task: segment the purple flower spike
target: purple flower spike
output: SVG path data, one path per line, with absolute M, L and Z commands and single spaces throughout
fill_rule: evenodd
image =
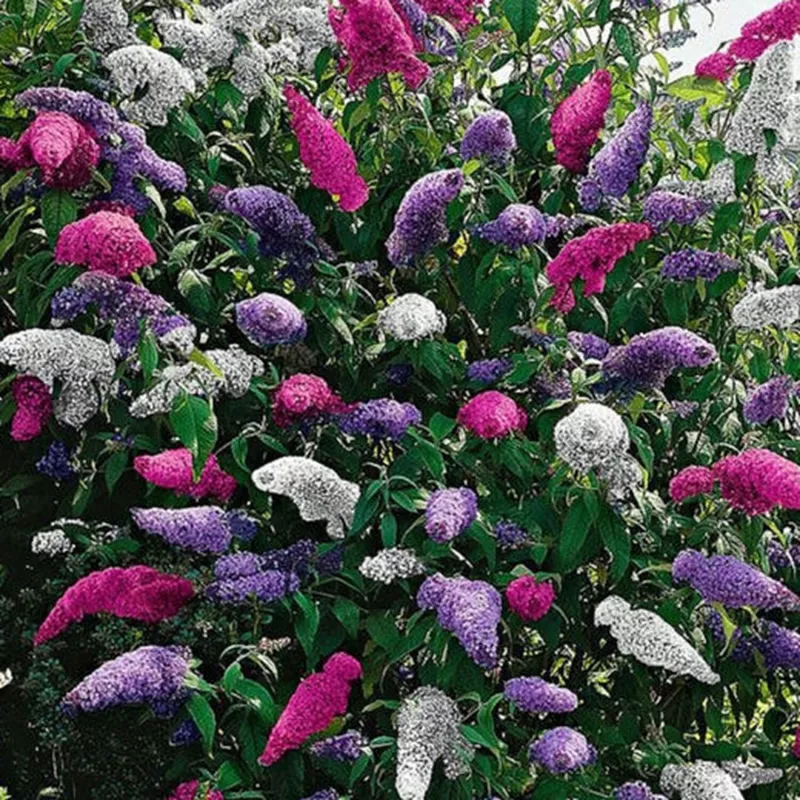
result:
M 492 110 L 481 115 L 472 122 L 465 133 L 460 149 L 460 156 L 466 161 L 473 159 L 484 159 L 497 165 L 502 165 L 506 163 L 517 144 L 512 122 L 507 114 L 498 110 Z
M 499 592 L 486 582 L 469 580 L 464 578 L 448 578 L 438 573 L 424 581 L 417 594 L 417 602 L 420 609 L 436 609 L 439 625 L 454 634 L 472 660 L 483 669 L 491 669 L 496 665 L 499 640 L 497 629 L 502 611 L 502 600 Z
M 531 713 L 569 713 L 575 710 L 578 704 L 578 698 L 573 692 L 550 683 L 539 677 L 523 677 L 507 680 L 504 687 L 504 696 L 520 708 Z
M 431 539 L 439 543 L 444 543 L 453 539 L 465 531 L 475 520 L 477 516 L 477 496 L 470 488 L 446 488 L 435 491 L 428 500 L 426 508 L 426 521 L 425 528 L 428 535 Z
M 589 743 L 583 734 L 569 727 L 558 727 L 548 731 L 532 744 L 529 751 L 529 760 L 543 767 L 552 774 L 563 774 L 575 771 L 593 763 L 596 759 L 597 755 L 596 749 Z

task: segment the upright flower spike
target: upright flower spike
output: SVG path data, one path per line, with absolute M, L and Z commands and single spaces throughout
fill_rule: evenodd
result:
M 417 602 L 420 609 L 436 609 L 439 625 L 455 635 L 471 659 L 479 666 L 485 669 L 491 669 L 496 665 L 499 640 L 497 629 L 503 608 L 500 593 L 485 581 L 472 581 L 465 578 L 448 578 L 438 573 L 424 581 L 417 594 Z
M 73 584 L 59 599 L 39 628 L 34 638 L 34 646 L 38 646 L 60 634 L 72 624 L 88 615 L 107 613 L 117 617 L 133 619 L 152 624 L 175 616 L 192 597 L 194 592 L 191 582 L 178 576 L 165 574 L 146 566 L 135 566 L 126 569 L 115 567 L 92 573 Z
M 145 704 L 150 707 L 157 716 L 170 717 L 178 710 L 188 696 L 188 690 L 184 686 L 184 680 L 188 672 L 191 653 L 188 648 L 175 646 L 143 646 L 104 663 L 64 696 L 61 707 L 64 712 L 72 717 L 80 711 L 91 712 L 118 706 Z
M 498 110 L 491 110 L 480 115 L 470 124 L 465 133 L 460 146 L 460 155 L 465 162 L 473 159 L 484 159 L 490 163 L 501 166 L 507 163 L 517 144 L 511 119 L 505 112 Z
M 774 420 L 781 420 L 785 418 L 789 410 L 792 398 L 798 395 L 798 385 L 790 376 L 780 376 L 767 381 L 748 393 L 743 409 L 743 416 L 748 423 L 755 425 L 764 425 Z
M 546 275 L 556 289 L 550 304 L 563 313 L 570 312 L 576 303 L 571 283 L 578 278 L 584 281 L 583 293 L 585 297 L 601 293 L 605 286 L 606 277 L 616 266 L 619 260 L 634 250 L 637 244 L 652 237 L 653 231 L 649 224 L 635 223 L 617 223 L 605 227 L 595 228 L 582 236 L 569 241 L 555 258 L 547 266 Z
M 10 389 L 16 405 L 16 409 L 11 426 L 11 438 L 17 442 L 27 441 L 36 438 L 43 430 L 52 414 L 52 397 L 49 389 L 41 380 L 31 375 L 25 375 L 15 379 Z
M 588 176 L 582 180 L 579 188 L 581 203 L 584 209 L 590 212 L 596 211 L 606 198 L 622 198 L 637 179 L 641 167 L 645 161 L 650 142 L 650 131 L 653 120 L 652 108 L 643 102 L 628 117 L 622 127 L 606 145 L 594 156 L 589 165 Z
M 269 766 L 279 760 L 286 752 L 299 748 L 310 736 L 325 730 L 335 717 L 346 713 L 352 683 L 362 676 L 361 664 L 354 658 L 343 652 L 336 652 L 326 661 L 321 672 L 312 674 L 301 681 L 295 690 L 270 733 L 266 746 L 258 761 L 263 765 Z
M 345 49 L 350 62 L 348 82 L 351 89 L 356 90 L 365 86 L 375 78 L 391 73 L 400 73 L 410 89 L 417 89 L 430 74 L 430 68 L 416 56 L 415 43 L 407 31 L 404 22 L 392 6 L 390 0 L 339 0 L 338 4 L 332 5 L 329 10 L 329 21 L 336 37 Z
M 525 246 L 530 246 L 544 241 L 548 234 L 547 221 L 540 211 L 531 205 L 519 204 L 511 204 L 502 211 L 495 220 L 475 226 L 474 233 L 478 236 L 494 244 L 502 245 L 512 250 L 518 250 Z
M 456 702 L 434 686 L 422 686 L 402 700 L 397 715 L 397 770 L 395 789 L 401 800 L 424 800 L 430 784 L 435 764 L 440 759 L 443 763 L 445 775 L 450 781 L 469 771 L 468 761 L 474 749 L 460 731 L 462 719 Z
M 431 173 L 416 181 L 405 195 L 395 216 L 394 228 L 386 243 L 389 259 L 396 267 L 411 267 L 416 259 L 421 258 L 436 246 L 448 240 L 449 233 L 446 222 L 447 205 L 458 196 L 463 186 L 465 176 L 460 169 L 449 169 Z
M 692 676 L 700 682 L 713 685 L 719 683 L 720 678 L 689 643 L 684 640 L 670 625 L 654 612 L 641 609 L 633 609 L 628 602 L 617 596 L 612 595 L 601 602 L 595 609 L 594 620 L 596 626 L 608 626 L 621 653 L 632 656 L 648 666 L 657 666 L 675 674 Z
M 100 162 L 100 148 L 90 128 L 67 114 L 57 111 L 45 111 L 38 114 L 16 143 L 0 138 L 0 166 L 15 169 L 38 167 L 41 173 L 42 182 L 47 186 L 58 189 L 74 190 L 90 182 L 92 169 Z
M 122 278 L 127 277 L 143 267 L 156 263 L 156 253 L 135 221 L 126 215 L 108 211 L 100 211 L 69 224 L 61 230 L 56 246 L 55 259 L 58 264 L 74 264 Z
M 287 456 L 269 463 L 254 471 L 251 476 L 255 487 L 268 493 L 288 496 L 297 506 L 302 519 L 309 521 L 326 521 L 328 534 L 331 538 L 338 539 L 344 538 L 351 523 L 360 492 L 358 485 L 344 480 L 333 470 L 311 459 L 301 457 Z
M 730 55 L 743 61 L 752 61 L 758 58 L 770 47 L 778 42 L 792 40 L 800 30 L 800 4 L 795 0 L 784 0 L 771 8 L 763 12 L 748 22 L 741 28 L 740 36 L 731 43 L 728 48 Z
M 710 78 L 724 83 L 730 78 L 736 67 L 737 62 L 735 57 L 729 53 L 720 52 L 709 55 L 698 62 L 695 68 L 695 76 L 699 78 Z
M 573 173 L 582 173 L 586 167 L 590 152 L 604 126 L 605 114 L 610 104 L 612 80 L 609 71 L 601 70 L 593 74 L 586 83 L 579 87 L 556 108 L 551 121 L 551 129 L 556 152 L 556 161 Z
M 369 191 L 367 184 L 359 174 L 355 155 L 351 147 L 328 120 L 302 95 L 292 85 L 286 85 L 283 90 L 291 116 L 291 124 L 298 142 L 301 160 L 310 171 L 313 184 L 337 198 L 342 210 L 349 212 L 356 211 L 367 202 Z
M 455 538 L 467 529 L 477 519 L 477 497 L 473 490 L 466 487 L 441 489 L 432 493 L 426 504 L 426 519 L 425 528 L 428 535 L 434 542 L 445 543 Z
M 147 481 L 162 488 L 169 489 L 180 495 L 186 495 L 197 500 L 208 497 L 226 503 L 236 490 L 237 482 L 233 477 L 221 469 L 214 454 L 209 455 L 199 479 L 196 483 L 193 476 L 193 461 L 191 452 L 185 448 L 164 451 L 156 455 L 139 455 L 134 460 L 134 470 Z
M 720 603 L 729 608 L 740 608 L 797 610 L 800 606 L 800 598 L 780 582 L 766 575 L 754 567 L 731 556 L 719 555 L 708 557 L 697 551 L 689 549 L 680 552 L 673 562 L 672 569 L 673 582 L 690 584 L 707 603 Z

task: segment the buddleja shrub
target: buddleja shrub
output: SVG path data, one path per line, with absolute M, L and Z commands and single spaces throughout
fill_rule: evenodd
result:
M 798 585 L 800 474 L 797 451 L 800 294 L 797 281 L 793 40 L 800 23 L 794 0 L 752 21 L 737 40 L 700 62 L 694 76 L 673 79 L 668 50 L 691 36 L 687 4 L 662 0 L 334 0 L 236 0 L 199 6 L 90 0 L 80 4 L 11 0 L 0 13 L 2 338 L 2 544 L 0 548 L 0 778 L 13 798 L 315 798 L 535 798 L 539 800 L 731 800 L 798 796 Z

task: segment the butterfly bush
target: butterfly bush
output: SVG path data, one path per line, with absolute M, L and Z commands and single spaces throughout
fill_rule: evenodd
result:
M 800 296 L 797 270 L 800 95 L 792 74 L 800 19 L 798 0 L 779 0 L 689 70 L 676 68 L 671 50 L 693 39 L 698 2 L 481 2 L 470 0 L 211 0 L 189 5 L 96 0 L 75 4 L 11 1 L 0 41 L 0 420 L 6 456 L 0 464 L 0 515 L 5 523 L 0 560 L 0 741 L 6 794 L 24 799 L 59 791 L 64 800 L 255 797 L 291 800 L 564 797 L 624 800 L 782 800 L 800 795 L 797 714 L 800 468 L 797 456 Z

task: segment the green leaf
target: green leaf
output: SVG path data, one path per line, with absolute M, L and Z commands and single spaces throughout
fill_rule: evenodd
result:
M 0 259 L 2 259 L 6 254 L 15 244 L 27 216 L 32 210 L 32 206 L 24 206 L 12 213 L 16 215 L 0 242 Z
M 447 437 L 454 429 L 456 425 L 456 421 L 436 411 L 430 421 L 429 426 L 431 433 L 436 440 L 440 441 Z
M 189 361 L 197 364 L 207 369 L 219 379 L 224 379 L 224 373 L 211 358 L 195 347 L 189 356 Z
M 54 244 L 60 232 L 64 226 L 76 220 L 78 209 L 77 204 L 70 193 L 64 190 L 50 189 L 41 198 L 41 210 L 42 222 L 51 245 Z
M 300 592 L 298 592 L 293 596 L 302 611 L 302 617 L 297 623 L 295 628 L 297 636 L 310 663 L 315 638 L 319 627 L 320 615 L 317 605 Z
M 210 755 L 212 752 L 216 729 L 216 720 L 214 712 L 206 698 L 197 691 L 191 694 L 186 706 L 188 712 L 200 732 L 205 751 Z
M 194 480 L 198 480 L 204 466 L 216 443 L 218 432 L 217 420 L 207 400 L 182 392 L 174 401 L 169 414 L 170 425 L 184 446 L 192 452 Z
M 619 516 L 604 503 L 600 511 L 597 522 L 602 541 L 613 558 L 610 574 L 612 581 L 616 582 L 623 578 L 630 564 L 631 552 L 631 540 L 625 525 Z
M 539 18 L 538 9 L 538 0 L 505 0 L 504 13 L 516 35 L 518 44 L 523 45 L 530 39 Z
M 112 495 L 115 486 L 128 464 L 128 453 L 125 451 L 119 451 L 111 454 L 104 464 L 103 471 L 108 492 Z
M 383 546 L 387 548 L 395 547 L 397 538 L 397 521 L 394 515 L 390 513 L 385 513 L 381 520 L 381 537 Z
M 615 22 L 612 28 L 612 36 L 621 54 L 632 68 L 636 68 L 637 61 L 633 37 L 629 28 L 625 25 L 619 22 Z
M 594 521 L 594 516 L 587 502 L 586 492 L 570 505 L 564 521 L 555 556 L 558 572 L 572 572 L 580 563 L 580 555 Z
M 718 106 L 726 100 L 727 94 L 724 84 L 716 80 L 705 78 L 697 78 L 693 76 L 686 76 L 675 81 L 666 87 L 669 94 L 680 99 L 692 102 L 702 100 L 711 108 Z
M 334 602 L 332 608 L 334 614 L 345 629 L 350 637 L 355 639 L 358 634 L 360 613 L 359 607 L 352 601 L 344 597 L 338 597 Z
M 150 380 L 158 364 L 159 354 L 154 335 L 148 330 L 141 338 L 138 349 L 139 359 L 146 382 Z

